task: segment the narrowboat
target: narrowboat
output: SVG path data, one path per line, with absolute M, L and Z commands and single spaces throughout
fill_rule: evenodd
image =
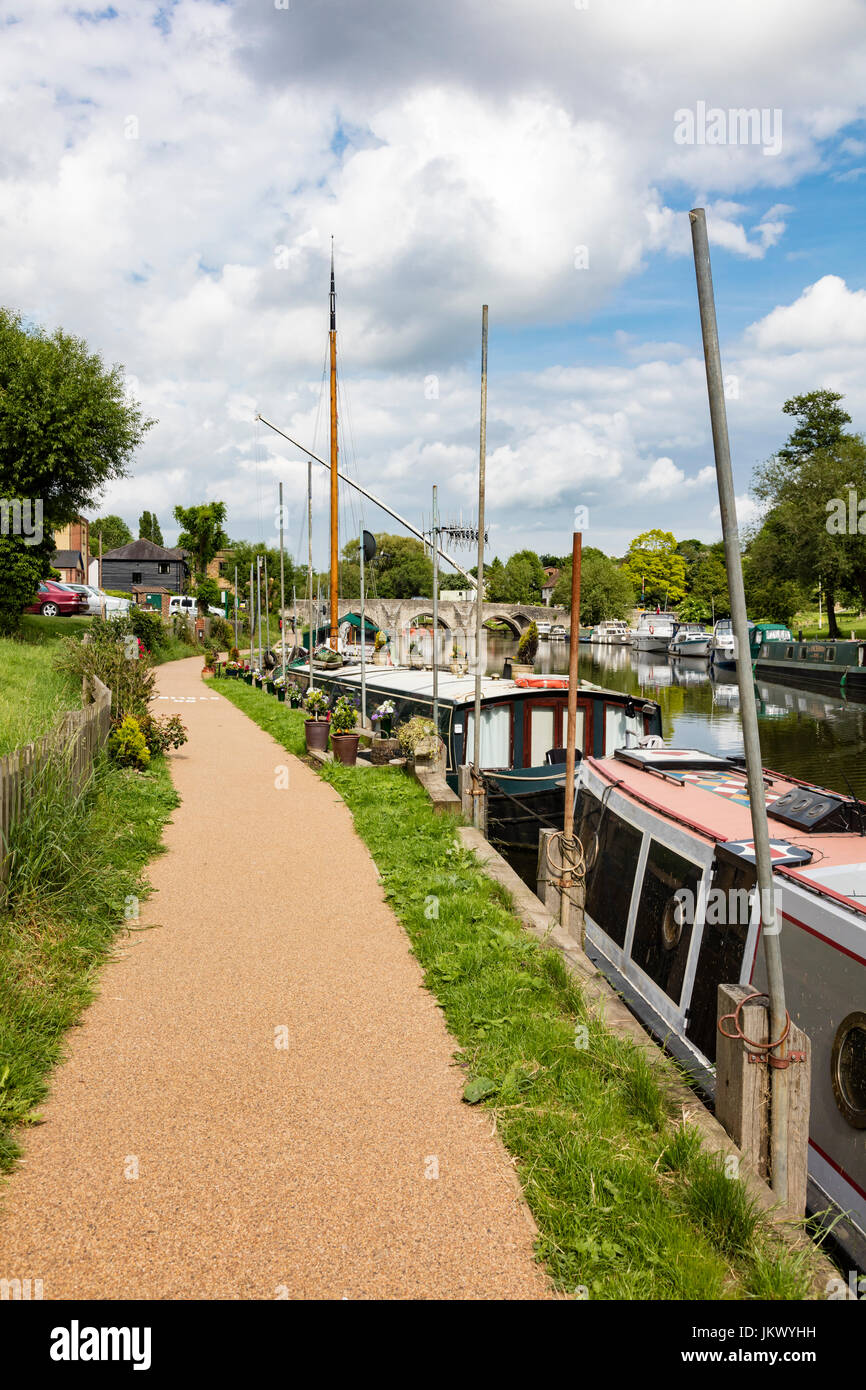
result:
M 713 1094 L 717 1031 L 717 990 L 720 983 L 739 983 L 766 990 L 748 791 L 742 763 L 688 748 L 617 748 L 611 757 L 582 759 L 578 772 L 576 828 L 586 856 L 586 950 L 638 1015 L 708 1093 Z M 788 1010 L 810 1037 L 812 1048 L 811 1109 L 809 1144 L 809 1210 L 835 1213 L 834 1237 L 861 1266 L 866 1265 L 866 833 L 866 809 L 856 800 L 768 771 L 764 773 Z
M 750 656 L 754 672 L 785 684 L 809 686 L 822 688 L 830 687 L 859 699 L 866 695 L 866 642 L 855 640 L 796 641 L 785 625 L 774 623 L 756 623 L 750 631 Z
M 508 679 L 485 676 L 482 681 L 480 765 L 488 785 L 488 836 L 492 842 L 506 849 L 524 847 L 536 852 L 540 827 L 562 828 L 564 816 L 563 777 L 565 772 L 568 677 L 533 675 Z M 577 754 L 604 756 L 625 743 L 663 733 L 659 703 L 580 681 L 577 700 Z M 453 791 L 458 789 L 458 768 L 474 760 L 474 675 L 438 674 L 438 729 L 446 750 L 446 778 Z M 418 714 L 433 719 L 432 670 L 398 667 L 367 667 L 365 682 L 367 719 L 386 698 L 394 703 L 394 726 Z M 315 684 L 334 698 L 347 692 L 361 705 L 361 670 L 357 664 L 314 674 Z M 309 669 L 307 663 L 293 667 L 290 676 L 306 687 Z
M 637 628 L 631 636 L 632 645 L 639 651 L 667 652 L 670 643 L 675 635 L 678 625 L 676 614 L 669 612 L 644 611 L 640 614 Z

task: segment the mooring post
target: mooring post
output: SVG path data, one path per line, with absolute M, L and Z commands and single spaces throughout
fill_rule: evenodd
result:
M 757 994 L 752 985 L 720 984 L 718 991 L 718 1019 L 715 1105 L 717 1118 L 758 1176 L 768 1177 L 771 1169 L 772 1093 L 771 1081 L 770 1018 L 767 996 Z M 788 1181 L 786 1208 L 795 1214 L 804 1215 L 807 1193 L 811 1055 L 811 1042 L 803 1030 L 792 1022 L 787 1040 L 787 1109 Z
M 749 654 L 749 636 L 722 372 L 705 211 L 699 207 L 689 212 L 691 227 L 710 414 L 735 646 L 740 711 L 754 848 L 761 907 L 761 929 L 771 1005 L 771 1023 L 774 1052 L 780 1063 L 786 1055 L 786 1004 L 780 940 L 781 919 L 777 918 L 753 674 Z M 789 1068 L 777 1066 L 772 1069 L 772 1123 L 771 1142 L 772 1188 L 779 1202 L 788 1203 L 787 1156 L 788 1128 L 787 1116 Z
M 537 873 L 537 896 L 552 915 L 560 919 L 561 901 L 561 892 L 557 880 L 557 871 L 552 865 L 547 851 L 551 839 L 558 840 L 559 832 L 554 829 L 542 828 L 539 833 Z

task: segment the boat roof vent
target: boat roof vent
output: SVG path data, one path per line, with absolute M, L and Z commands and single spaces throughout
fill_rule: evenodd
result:
M 646 770 L 670 772 L 705 771 L 723 771 L 740 772 L 728 760 L 709 753 L 694 749 L 652 748 L 638 748 L 622 748 L 615 750 L 614 756 L 632 765 Z

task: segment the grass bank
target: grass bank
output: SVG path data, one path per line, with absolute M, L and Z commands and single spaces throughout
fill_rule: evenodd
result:
M 456 1055 L 465 1073 L 468 1101 L 484 1105 L 515 1162 L 539 1231 L 538 1252 L 561 1290 L 584 1297 L 607 1299 L 802 1299 L 808 1287 L 802 1261 L 787 1250 L 752 1206 L 743 1185 L 701 1150 L 696 1130 L 680 1127 L 640 1050 L 612 1034 L 588 1007 L 557 953 L 532 940 L 512 913 L 506 894 L 482 873 L 475 859 L 457 840 L 453 819 L 435 815 L 423 790 L 395 768 L 360 770 L 331 765 L 320 772 L 349 804 L 357 829 L 378 866 L 385 895 L 403 925 L 460 1050 Z M 243 683 L 208 681 L 292 753 L 304 752 L 303 715 Z
M 0 909 L 0 1169 L 10 1169 L 18 1153 L 16 1134 L 19 1126 L 39 1122 L 34 1110 L 47 1090 L 49 1072 L 62 1057 L 64 1035 L 94 994 L 98 970 L 119 931 L 135 924 L 136 901 L 147 895 L 146 863 L 161 851 L 162 830 L 177 802 L 166 759 L 157 758 L 145 775 L 121 769 L 105 760 L 98 764 L 89 790 L 77 803 L 58 806 L 57 774 L 47 770 L 32 789 L 24 817 L 13 827 L 10 844 L 12 863 L 7 899 Z
M 0 756 L 41 736 L 57 721 L 63 712 L 81 706 L 80 692 L 71 680 L 54 669 L 53 658 L 58 645 L 55 637 L 33 643 L 12 638 L 0 638 Z

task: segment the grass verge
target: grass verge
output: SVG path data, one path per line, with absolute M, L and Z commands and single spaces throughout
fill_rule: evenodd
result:
M 49 1073 L 62 1056 L 64 1035 L 95 993 L 97 972 L 118 933 L 134 920 L 136 903 L 149 892 L 144 866 L 161 851 L 162 830 L 177 802 L 166 759 L 157 758 L 145 775 L 122 769 L 104 760 L 97 764 L 89 790 L 74 804 L 63 798 L 57 769 L 46 768 L 31 789 L 25 815 L 14 825 L 10 838 L 12 861 L 7 897 L 0 909 L 0 1169 L 10 1169 L 19 1153 L 15 1130 L 39 1121 L 34 1109 L 47 1091 Z
M 611 1033 L 586 1003 L 558 953 L 533 941 L 512 913 L 506 893 L 483 874 L 474 857 L 457 840 L 453 819 L 435 815 L 423 790 L 395 768 L 360 770 L 330 765 L 320 771 L 345 800 L 378 867 L 385 895 L 403 925 L 460 1050 L 456 1055 L 467 1076 L 466 1100 L 485 1106 L 516 1166 L 539 1229 L 538 1251 L 559 1289 L 583 1297 L 606 1299 L 803 1299 L 809 1286 L 803 1259 L 789 1252 L 753 1206 L 744 1186 L 702 1150 L 696 1130 L 678 1125 L 642 1051 Z M 292 753 L 304 752 L 303 715 L 243 683 L 208 681 Z
M 64 711 L 81 706 L 80 692 L 69 678 L 53 668 L 53 657 L 57 647 L 57 639 L 31 643 L 12 638 L 1 638 L 0 643 L 0 756 L 36 739 L 48 731 Z

